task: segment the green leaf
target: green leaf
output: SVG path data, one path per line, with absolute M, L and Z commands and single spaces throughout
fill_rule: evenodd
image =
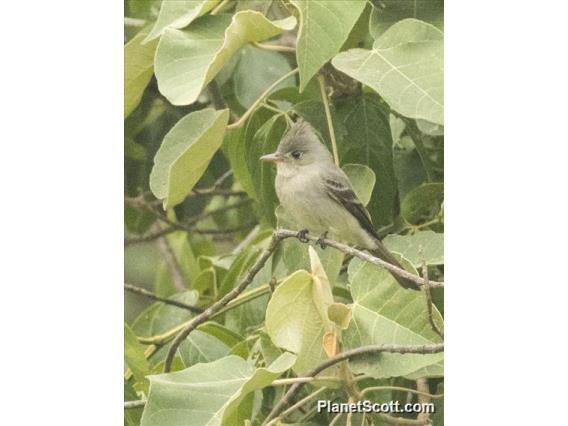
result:
M 372 50 L 354 49 L 337 54 L 332 61 L 333 66 L 351 77 L 369 86 L 383 97 L 390 107 L 407 117 L 424 120 L 443 125 L 443 33 L 432 25 L 413 19 L 405 19 L 392 26 L 374 42 Z
M 411 235 L 388 235 L 383 241 L 384 245 L 391 251 L 401 254 L 405 258 L 409 260 L 415 267 L 421 267 L 424 260 L 429 265 L 440 265 L 444 264 L 444 233 L 436 233 L 430 230 L 419 231 Z
M 234 90 L 236 98 L 243 107 L 248 108 L 253 104 L 268 87 L 285 74 L 292 70 L 290 64 L 282 54 L 246 45 L 235 55 L 239 60 L 234 70 L 233 77 Z M 271 90 L 274 91 L 287 87 L 295 86 L 295 76 L 291 76 Z
M 154 164 L 150 177 L 150 188 L 156 197 L 164 200 L 164 208 L 168 209 L 182 202 L 203 174 L 216 151 L 221 146 L 225 129 L 229 116 L 229 110 L 216 111 L 210 108 L 190 113 L 181 119 L 166 135 L 163 142 L 154 159 Z
M 252 145 L 254 136 L 260 128 L 273 114 L 265 109 L 261 108 L 254 112 L 247 121 L 245 128 L 233 129 L 227 132 L 227 136 L 223 145 L 223 149 L 230 162 L 231 168 L 236 179 L 251 198 L 258 199 L 249 166 L 252 162 L 248 157 L 248 148 Z M 260 163 L 255 165 L 259 167 Z
M 354 303 L 352 307 L 353 318 L 348 329 L 343 332 L 343 341 L 346 349 L 353 349 L 364 345 L 383 344 L 413 345 L 430 344 L 440 342 L 440 337 L 433 331 L 429 322 L 424 293 L 401 288 L 388 271 L 355 258 L 348 267 L 348 274 Z M 350 362 L 354 373 L 364 373 L 376 378 L 404 376 L 443 360 L 443 354 L 385 354 L 377 355 L 357 359 Z M 442 317 L 435 307 L 433 307 L 433 319 L 442 330 Z
M 360 200 L 365 206 L 369 203 L 375 182 L 375 173 L 367 166 L 359 164 L 346 164 L 342 166 L 342 168 L 349 178 L 353 186 L 355 192 Z
M 389 121 L 383 112 L 376 95 L 364 95 L 342 106 L 341 111 L 346 132 L 342 142 L 339 146 L 341 163 L 356 163 L 363 164 L 371 168 L 376 177 L 376 182 L 368 208 L 376 227 L 390 224 L 393 220 L 396 202 L 396 182 L 393 163 L 393 149 Z
M 125 321 L 124 326 L 124 358 L 126 363 L 132 372 L 134 377 L 137 382 L 144 382 L 146 379 L 146 375 L 149 374 L 150 369 L 150 365 L 144 354 L 145 346 L 138 342 L 136 336 L 128 324 Z
M 196 101 L 203 88 L 210 82 L 237 50 L 247 43 L 268 39 L 284 31 L 293 29 L 296 24 L 296 18 L 292 17 L 272 22 L 259 12 L 248 10 L 237 12 L 234 16 L 227 15 L 205 16 L 197 20 L 186 30 L 166 29 L 160 40 L 156 53 L 155 62 L 155 71 L 160 92 L 174 105 L 187 105 Z
M 143 42 L 147 42 L 155 39 L 159 37 L 169 28 L 178 29 L 186 27 L 196 18 L 203 15 L 215 7 L 219 0 L 180 0 L 172 1 L 164 0 L 162 4 L 158 17 L 151 32 Z
M 275 227 L 276 221 L 275 210 L 279 203 L 275 190 L 275 181 L 276 169 L 272 164 L 261 162 L 260 158 L 262 155 L 276 151 L 277 148 L 287 127 L 286 119 L 282 116 L 272 116 L 256 133 L 251 143 L 247 143 L 247 163 L 252 180 L 255 187 L 255 192 L 263 213 L 264 219 L 269 223 L 271 227 Z
M 197 363 L 214 361 L 227 355 L 231 348 L 216 338 L 208 334 L 198 330 L 195 330 L 185 339 L 179 347 L 178 352 L 185 367 L 189 367 Z
M 381 0 L 384 6 L 380 8 L 373 8 L 369 22 L 369 31 L 372 37 L 376 39 L 386 31 L 390 26 L 403 19 L 408 18 L 415 18 L 430 23 L 443 31 L 444 21 L 443 17 L 444 13 L 444 0 Z
M 300 91 L 303 91 L 306 86 L 319 69 L 338 52 L 347 39 L 351 30 L 365 7 L 366 0 L 333 1 L 317 0 L 291 0 L 292 4 L 299 10 L 301 24 L 296 49 L 296 55 L 300 73 Z
M 236 345 L 240 343 L 244 340 L 244 337 L 234 332 L 222 325 L 212 321 L 210 321 L 205 323 L 198 326 L 198 330 L 213 336 L 222 342 L 226 345 L 231 348 Z
M 327 308 L 333 301 L 330 286 L 318 258 L 315 263 L 311 274 L 302 270 L 295 272 L 283 281 L 275 290 L 268 304 L 266 312 L 266 331 L 275 345 L 297 354 L 297 361 L 293 369 L 299 373 L 303 373 L 313 368 L 324 361 L 327 357 L 322 344 L 325 333 L 333 329 L 333 324 L 327 316 Z M 312 262 L 318 257 L 312 249 L 310 253 Z
M 132 326 L 133 331 L 139 336 L 149 337 L 155 335 L 163 333 L 184 322 L 190 319 L 193 315 L 190 311 L 174 306 L 165 304 L 161 302 L 156 302 L 146 309 L 137 317 Z M 191 290 L 173 295 L 172 299 L 191 305 L 196 305 L 198 298 L 198 291 Z
M 401 204 L 401 214 L 406 221 L 411 224 L 416 225 L 424 221 L 431 219 L 439 213 L 444 199 L 444 187 L 442 183 L 428 183 L 422 185 L 408 193 L 404 198 Z
M 226 424 L 242 424 L 235 421 L 241 403 L 250 393 L 267 386 L 293 365 L 296 357 L 289 353 L 284 353 L 268 367 L 256 369 L 240 357 L 231 355 L 210 363 L 200 363 L 184 370 L 172 373 L 150 376 L 150 391 L 141 422 L 142 426 L 164 425 L 165 426 L 190 424 L 196 426 L 210 426 Z M 250 414 L 251 407 L 239 416 Z
M 147 33 L 144 29 L 131 40 L 124 46 L 124 116 L 125 118 L 137 107 L 141 100 L 145 89 L 152 77 L 154 72 L 154 54 L 158 43 L 141 44 Z
M 346 305 L 341 303 L 334 303 L 329 305 L 328 310 L 328 315 L 329 319 L 342 329 L 347 329 L 351 320 L 352 316 L 352 309 Z

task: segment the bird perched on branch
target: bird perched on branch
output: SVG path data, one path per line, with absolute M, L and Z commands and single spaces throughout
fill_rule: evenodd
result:
M 400 264 L 381 242 L 373 226 L 369 213 L 358 198 L 347 176 L 334 162 L 330 153 L 320 140 L 312 126 L 300 118 L 288 131 L 282 139 L 276 152 L 262 156 L 261 161 L 277 163 L 277 171 L 275 185 L 277 196 L 283 206 L 303 229 L 298 234 L 299 239 L 304 239 L 308 232 L 320 235 L 320 244 L 328 234 L 335 239 L 360 246 L 368 250 L 374 255 L 389 263 L 401 268 Z M 412 281 L 394 274 L 392 275 L 402 287 L 419 290 L 418 285 Z

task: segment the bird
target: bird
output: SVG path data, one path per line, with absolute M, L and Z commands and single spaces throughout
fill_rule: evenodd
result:
M 301 228 L 297 237 L 304 241 L 308 232 L 321 236 L 318 240 L 321 244 L 328 234 L 333 239 L 364 248 L 377 257 L 395 266 L 404 269 L 393 255 L 382 243 L 372 223 L 371 216 L 356 194 L 348 177 L 341 168 L 336 165 L 330 152 L 320 140 L 316 130 L 305 120 L 299 117 L 283 136 L 275 152 L 261 156 L 260 161 L 276 164 L 275 190 L 281 205 Z M 414 282 L 391 272 L 396 281 L 405 289 L 420 290 L 419 286 Z

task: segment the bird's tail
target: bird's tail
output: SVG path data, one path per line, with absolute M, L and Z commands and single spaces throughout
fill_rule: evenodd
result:
M 376 240 L 377 247 L 370 251 L 373 255 L 389 263 L 402 269 L 404 269 L 401 265 L 396 259 L 380 241 Z M 407 289 L 420 290 L 420 288 L 415 282 L 403 277 L 397 275 L 391 272 L 392 275 L 395 279 L 403 288 Z

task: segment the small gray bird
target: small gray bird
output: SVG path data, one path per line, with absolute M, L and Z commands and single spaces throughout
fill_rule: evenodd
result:
M 299 232 L 299 237 L 304 237 L 308 231 L 324 238 L 329 233 L 332 238 L 349 243 L 355 244 L 368 250 L 374 255 L 389 263 L 402 268 L 399 263 L 380 241 L 371 221 L 370 215 L 355 193 L 347 176 L 334 162 L 330 153 L 320 140 L 310 124 L 300 118 L 286 133 L 275 152 L 261 157 L 262 161 L 277 163 L 277 173 L 275 183 L 276 193 L 282 205 L 299 225 L 305 229 Z M 418 285 L 412 281 L 392 274 L 402 287 L 419 290 Z

